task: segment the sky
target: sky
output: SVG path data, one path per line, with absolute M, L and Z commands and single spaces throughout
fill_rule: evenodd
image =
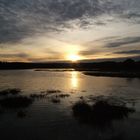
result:
M 76 59 L 83 60 L 91 60 L 120 58 L 133 57 L 140 57 L 140 0 L 0 0 L 0 61 L 44 62 L 49 61 L 55 61 Z

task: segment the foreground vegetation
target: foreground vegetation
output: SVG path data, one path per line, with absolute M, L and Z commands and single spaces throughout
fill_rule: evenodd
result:
M 74 117 L 81 123 L 93 126 L 98 128 L 102 128 L 111 126 L 113 121 L 118 120 L 122 120 L 126 118 L 127 118 L 130 113 L 134 113 L 135 111 L 135 109 L 133 108 L 128 108 L 122 101 L 116 100 L 112 100 L 111 98 L 103 99 L 105 98 L 96 97 L 98 98 L 91 100 L 94 102 L 90 103 L 89 103 L 82 99 L 82 100 L 74 104 L 72 108 Z

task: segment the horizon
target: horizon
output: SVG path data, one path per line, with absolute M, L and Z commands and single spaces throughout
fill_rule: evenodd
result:
M 56 61 L 58 60 L 54 61 L 0 61 L 0 62 L 5 63 L 74 63 L 72 64 L 77 63 L 93 63 L 108 62 L 123 62 L 130 59 L 136 62 L 139 62 L 140 61 L 140 57 L 139 56 L 137 57 L 131 57 L 117 58 L 103 59 L 86 59 L 74 61 L 70 60 L 60 60 Z

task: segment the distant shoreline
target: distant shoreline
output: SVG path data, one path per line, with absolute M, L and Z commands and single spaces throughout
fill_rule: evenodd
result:
M 100 70 L 94 69 L 96 70 L 92 69 L 91 70 L 89 69 L 84 69 L 80 70 L 65 68 L 66 69 L 56 68 L 51 68 L 53 69 L 47 68 L 43 69 L 43 68 L 38 69 L 34 69 L 30 68 L 32 69 L 7 69 L 3 70 L 5 69 L 2 70 L 5 71 L 9 70 L 10 71 L 17 70 L 21 71 L 19 70 L 32 70 L 38 72 L 71 72 L 75 71 L 83 73 L 85 75 L 91 76 L 102 77 L 111 77 L 126 78 L 140 78 L 140 72 L 136 71 L 109 71 L 105 70 L 107 71 Z M 2 71 L 1 69 L 0 71 Z
M 103 71 L 105 72 L 101 71 L 93 71 L 89 72 L 82 72 L 86 75 L 92 76 L 103 77 L 112 77 L 127 78 L 140 78 L 140 72 L 124 72 L 126 71 L 122 72 L 115 72 Z
M 134 78 L 140 78 L 140 61 L 135 61 L 132 59 L 126 59 L 125 61 L 121 62 L 110 61 L 100 62 L 85 62 L 69 63 L 71 62 L 56 63 L 50 62 L 52 63 L 32 63 L 14 62 L 0 62 L 0 70 L 32 70 L 30 69 L 37 71 L 48 71 L 51 69 L 59 72 L 60 71 L 78 71 L 83 73 L 86 75 L 94 76 L 111 77 L 115 77 Z

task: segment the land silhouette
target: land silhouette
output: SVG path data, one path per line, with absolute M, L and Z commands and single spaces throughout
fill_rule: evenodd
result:
M 140 61 L 135 61 L 132 59 L 126 59 L 125 61 L 119 62 L 112 61 L 96 62 L 84 62 L 80 61 L 75 63 L 69 62 L 54 62 L 40 63 L 36 63 L 18 62 L 0 62 L 0 70 L 13 70 L 18 69 L 16 70 L 25 69 L 34 69 L 37 71 L 41 71 L 47 69 L 72 69 L 78 71 L 82 71 L 85 73 L 83 74 L 94 76 L 103 76 L 120 77 L 127 77 L 131 78 L 140 77 Z
M 19 62 L 0 62 L 0 69 L 34 69 L 45 68 L 49 68 L 53 69 L 53 68 L 57 69 L 62 68 L 72 68 L 76 70 L 82 71 L 89 70 L 101 70 L 105 71 L 106 70 L 117 71 L 121 70 L 138 71 L 140 70 L 140 61 L 135 61 L 132 59 L 126 59 L 125 61 L 121 62 L 110 61 L 96 62 L 80 62 L 80 61 L 75 63 L 69 62 L 53 62 L 39 63 L 35 63 Z

